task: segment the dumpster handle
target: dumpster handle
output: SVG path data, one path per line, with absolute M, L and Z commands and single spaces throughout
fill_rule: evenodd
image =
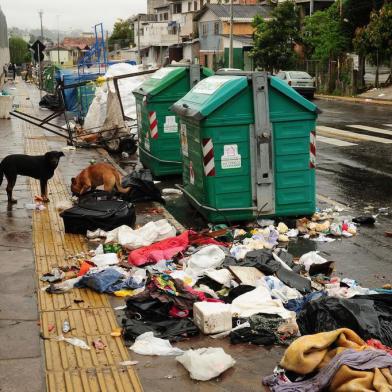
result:
M 179 184 L 175 184 L 175 186 L 183 192 L 197 204 L 201 208 L 217 212 L 232 211 L 237 211 L 252 210 L 257 211 L 257 207 L 251 207 L 231 208 L 227 208 L 219 209 L 208 206 L 206 206 L 200 203 L 187 191 L 180 185 Z
M 154 156 L 148 152 L 143 148 L 139 145 L 139 149 L 143 151 L 143 153 L 144 153 L 150 157 L 160 162 L 165 163 L 175 163 L 182 164 L 182 161 L 177 161 L 163 160 L 158 158 Z

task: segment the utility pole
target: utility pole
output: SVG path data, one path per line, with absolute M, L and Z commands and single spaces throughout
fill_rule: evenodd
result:
M 39 69 L 39 84 L 40 96 L 42 99 L 42 68 L 40 58 L 39 59 L 38 65 Z M 43 29 L 42 17 L 43 15 L 43 9 L 39 10 L 40 23 L 41 31 L 41 40 L 42 44 L 44 42 Z M 38 43 L 38 47 L 39 49 L 39 45 Z
M 59 15 L 57 15 L 57 50 L 58 64 L 60 67 L 60 56 L 59 39 Z
M 310 0 L 310 8 L 309 12 L 310 16 L 314 13 L 314 0 Z
M 229 57 L 229 68 L 233 68 L 233 18 L 233 0 L 231 0 L 230 5 L 230 38 Z
M 141 57 L 140 40 L 140 14 L 138 14 L 137 33 L 138 44 L 137 42 L 138 49 L 138 61 L 141 65 Z
M 42 8 L 40 11 L 39 9 L 40 23 L 41 33 L 41 37 L 42 43 L 44 39 L 43 32 L 43 25 L 42 21 L 43 11 Z
M 340 18 L 342 18 L 343 10 L 343 0 L 339 0 L 339 6 Z

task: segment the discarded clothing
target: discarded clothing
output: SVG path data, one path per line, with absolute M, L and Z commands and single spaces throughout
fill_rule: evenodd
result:
M 231 289 L 226 297 L 225 296 L 226 303 L 232 303 L 234 299 L 240 296 L 241 295 L 254 290 L 255 288 L 254 286 L 248 285 L 240 285 L 236 287 Z
M 367 345 L 374 348 L 385 351 L 386 352 L 391 355 L 392 355 L 392 348 L 384 345 L 378 340 L 376 339 L 368 339 L 366 342 Z
M 279 384 L 279 381 L 273 376 L 267 377 L 263 379 L 263 384 L 270 386 L 271 392 L 312 392 L 323 391 L 328 387 L 328 391 L 355 391 L 390 391 L 392 388 L 392 379 L 390 371 L 392 368 L 392 356 L 380 350 L 370 350 L 358 351 L 351 349 L 347 349 L 336 356 L 313 377 L 304 381 Z M 381 369 L 388 373 L 381 373 Z
M 120 290 L 120 288 L 113 290 L 110 289 L 114 287 L 120 287 L 115 285 L 124 279 L 124 275 L 116 269 L 110 268 L 105 269 L 105 270 L 97 272 L 89 272 L 82 277 L 75 287 L 82 288 L 86 287 L 90 288 L 95 291 L 102 293 L 106 292 L 109 293 L 115 291 Z
M 302 310 L 306 303 L 317 299 L 325 296 L 328 294 L 324 291 L 315 291 L 299 299 L 290 299 L 288 302 L 284 303 L 284 307 L 289 310 L 292 311 L 296 312 L 297 314 Z
M 174 256 L 180 252 L 184 251 L 189 244 L 189 231 L 186 231 L 180 235 L 176 237 L 169 238 L 149 246 L 138 249 L 129 253 L 128 262 L 136 266 L 143 266 L 149 264 L 154 264 L 161 260 L 170 260 Z
M 153 332 L 155 337 L 158 337 L 163 339 L 167 339 L 171 341 L 178 341 L 190 337 L 195 336 L 199 334 L 199 330 L 190 319 L 186 318 L 167 319 L 159 321 L 149 321 L 133 319 L 129 318 L 127 319 L 122 319 L 124 340 L 134 340 L 140 335 L 146 332 Z
M 302 299 L 302 295 L 300 294 L 298 290 L 291 288 L 287 286 L 281 281 L 277 278 L 273 276 L 265 276 L 259 280 L 263 285 L 269 289 L 272 298 L 282 300 L 283 303 L 287 303 L 290 299 Z
M 365 340 L 372 338 L 378 339 L 384 344 L 388 346 L 392 345 L 392 295 L 376 294 L 378 295 L 359 296 L 349 299 L 345 299 L 330 297 L 324 297 L 307 303 L 299 314 L 297 320 L 300 330 L 303 335 L 332 330 L 343 327 L 350 328 Z
M 243 343 L 251 343 L 257 345 L 270 345 L 277 344 L 288 345 L 298 336 L 298 327 L 294 320 L 285 320 L 278 316 L 265 314 L 257 314 L 250 317 L 248 321 L 251 326 L 232 331 L 230 334 L 230 340 L 232 344 Z

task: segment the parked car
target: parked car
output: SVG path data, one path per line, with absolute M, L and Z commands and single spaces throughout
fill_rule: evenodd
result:
M 301 71 L 280 71 L 276 76 L 281 79 L 285 81 L 298 92 L 305 97 L 309 99 L 313 99 L 315 90 L 315 83 L 314 79 L 308 73 Z

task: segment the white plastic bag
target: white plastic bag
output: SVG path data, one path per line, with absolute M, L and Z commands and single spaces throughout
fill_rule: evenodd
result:
M 176 360 L 182 364 L 190 373 L 190 377 L 195 380 L 206 381 L 216 377 L 231 367 L 237 362 L 221 348 L 210 348 L 203 348 L 195 350 L 191 349 L 185 352 L 182 356 L 176 357 Z
M 208 269 L 219 267 L 223 262 L 225 258 L 225 254 L 222 249 L 221 249 L 216 245 L 210 245 L 203 248 L 197 252 L 192 255 L 189 259 L 187 263 L 188 268 L 197 272 L 201 273 Z
M 137 337 L 134 343 L 130 348 L 133 351 L 138 354 L 145 355 L 159 355 L 164 356 L 179 355 L 183 353 L 183 350 L 173 347 L 169 341 L 170 340 L 166 340 L 154 337 L 153 332 L 147 332 L 142 334 Z
M 103 267 L 111 265 L 118 264 L 119 260 L 116 253 L 107 253 L 105 254 L 98 254 L 90 259 L 97 267 Z
M 306 271 L 309 271 L 311 265 L 316 264 L 323 264 L 327 262 L 327 261 L 324 257 L 319 256 L 318 251 L 311 251 L 301 256 L 299 260 L 299 263 L 305 266 Z

